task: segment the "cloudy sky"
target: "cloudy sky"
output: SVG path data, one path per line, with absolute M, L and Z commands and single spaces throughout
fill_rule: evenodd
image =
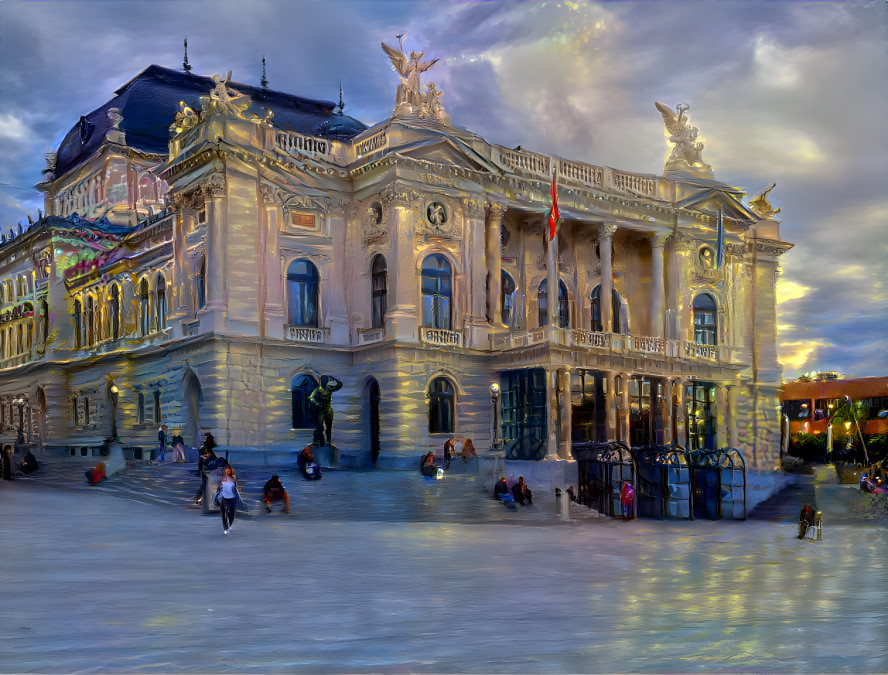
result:
M 653 102 L 685 103 L 705 145 L 703 155 L 718 179 L 745 189 L 751 198 L 775 182 L 770 201 L 780 212 L 782 238 L 796 245 L 781 258 L 779 354 L 788 378 L 811 371 L 836 370 L 846 376 L 888 375 L 888 0 L 833 2 L 774 0 L 676 0 L 608 2 L 490 2 L 366 0 L 88 0 L 0 0 L 0 226 L 6 231 L 43 205 L 35 186 L 41 179 L 45 151 L 52 151 L 77 120 L 112 97 L 114 91 L 151 63 L 181 69 L 185 36 L 194 73 L 207 75 L 232 69 L 234 80 L 258 85 L 264 55 L 270 88 L 315 98 L 337 101 L 341 82 L 347 113 L 371 125 L 391 115 L 397 79 L 379 43 L 397 44 L 396 34 L 407 32 L 404 47 L 440 59 L 424 80 L 436 82 L 453 123 L 495 143 L 642 173 L 661 173 L 666 150 L 662 120 Z

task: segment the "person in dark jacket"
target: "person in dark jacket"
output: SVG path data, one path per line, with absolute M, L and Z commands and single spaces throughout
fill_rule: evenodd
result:
M 422 457 L 420 465 L 421 473 L 426 477 L 437 477 L 438 467 L 435 463 L 435 455 L 433 451 L 430 451 Z
M 532 504 L 532 495 L 531 491 L 526 484 L 523 476 L 519 476 L 518 482 L 512 487 L 512 494 L 515 502 L 522 505 L 527 504 Z
M 29 449 L 23 459 L 20 468 L 21 472 L 26 475 L 37 471 L 39 467 L 37 460 Z
M 510 495 L 509 487 L 505 476 L 502 476 L 500 480 L 495 484 L 494 491 L 494 498 L 501 499 L 505 496 Z

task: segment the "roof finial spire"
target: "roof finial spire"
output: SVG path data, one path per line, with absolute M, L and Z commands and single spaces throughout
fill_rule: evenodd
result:
M 184 54 L 183 67 L 186 72 L 190 73 L 193 67 L 189 64 L 187 50 L 187 35 L 184 40 Z
M 262 58 L 262 71 L 261 86 L 267 89 L 268 83 L 266 76 L 266 60 L 264 56 Z
M 339 113 L 342 114 L 344 107 L 343 94 L 342 85 L 340 81 L 339 86 Z

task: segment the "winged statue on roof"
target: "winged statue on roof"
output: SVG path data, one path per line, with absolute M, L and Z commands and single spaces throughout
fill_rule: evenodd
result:
M 674 111 L 668 106 L 660 102 L 654 102 L 662 116 L 668 136 L 668 141 L 673 144 L 671 153 L 666 162 L 665 170 L 686 170 L 690 169 L 705 172 L 711 172 L 711 166 L 704 163 L 701 156 L 704 144 L 696 139 L 700 130 L 690 124 L 688 112 L 690 106 L 686 103 L 679 103 Z
M 396 94 L 395 114 L 401 112 L 418 113 L 424 116 L 433 115 L 440 117 L 443 115 L 443 107 L 440 102 L 441 92 L 435 89 L 433 83 L 424 91 L 421 85 L 420 75 L 430 69 L 440 59 L 423 60 L 424 52 L 411 51 L 409 57 L 403 50 L 403 39 L 407 33 L 403 33 L 397 36 L 400 48 L 396 49 L 382 42 L 381 47 L 391 61 L 393 69 L 400 75 L 400 82 Z

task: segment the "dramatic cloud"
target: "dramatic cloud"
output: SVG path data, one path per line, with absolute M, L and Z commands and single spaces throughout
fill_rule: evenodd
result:
M 835 370 L 850 375 L 888 374 L 888 304 L 886 300 L 888 201 L 884 184 L 888 173 L 888 28 L 885 2 L 795 2 L 790 0 L 617 2 L 463 2 L 363 0 L 279 0 L 43 1 L 6 0 L 0 4 L 0 225 L 5 230 L 43 205 L 35 188 L 45 159 L 80 116 L 103 104 L 115 90 L 152 63 L 180 69 L 186 35 L 193 71 L 207 75 L 232 69 L 234 80 L 259 84 L 264 56 L 271 88 L 335 102 L 342 87 L 347 112 L 371 125 L 391 115 L 397 78 L 379 45 L 406 31 L 405 47 L 441 60 L 427 75 L 444 91 L 444 103 L 455 124 L 472 130 L 490 142 L 638 172 L 661 174 L 665 152 L 662 121 L 653 104 L 687 102 L 717 178 L 755 194 L 776 181 L 770 201 L 782 210 L 781 236 L 795 246 L 781 258 L 779 293 L 780 353 L 788 377 L 815 370 Z

